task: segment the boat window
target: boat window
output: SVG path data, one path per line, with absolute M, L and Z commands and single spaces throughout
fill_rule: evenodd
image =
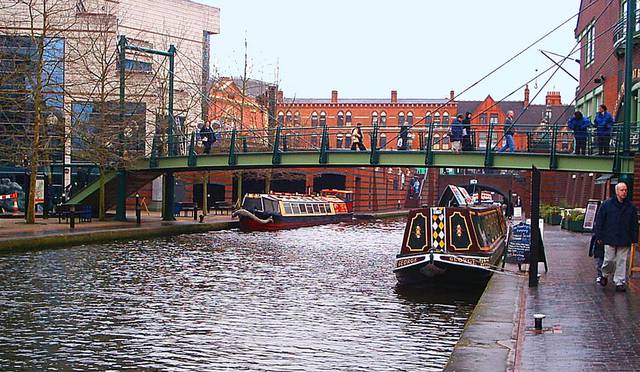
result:
M 307 213 L 307 211 L 305 205 L 306 204 L 301 204 L 299 205 L 300 211 L 300 213 Z
M 319 204 L 319 209 L 321 213 L 326 213 L 326 209 L 324 205 L 325 204 Z
M 307 213 L 314 213 L 313 205 L 311 204 L 306 204 Z
M 285 204 L 284 202 L 284 207 L 286 215 L 287 214 L 291 214 L 293 213 L 291 203 L 286 202 Z
M 255 198 L 245 197 L 242 207 L 246 210 L 251 211 L 263 211 L 262 203 L 261 198 Z
M 291 204 L 292 208 L 292 213 L 295 214 L 301 214 L 299 204 L 295 203 L 293 203 Z
M 325 204 L 325 207 L 327 211 L 327 213 L 331 213 L 332 212 L 331 209 L 330 204 Z
M 317 204 L 313 204 L 313 209 L 315 213 L 321 213 L 320 208 L 321 207 Z
M 264 201 L 263 199 L 264 204 L 265 212 L 275 213 L 279 213 L 280 212 L 278 203 L 277 201 L 265 199 Z

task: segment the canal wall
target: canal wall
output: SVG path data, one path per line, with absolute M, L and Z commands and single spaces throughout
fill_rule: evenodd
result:
M 519 335 L 522 322 L 520 309 L 524 307 L 524 295 L 525 277 L 515 274 L 515 269 L 511 269 L 504 274 L 494 273 L 466 324 L 462 334 L 451 355 L 445 371 L 512 371 L 514 367 Z
M 209 231 L 222 230 L 238 227 L 238 221 L 219 221 L 207 223 L 155 224 L 151 226 L 103 229 L 77 232 L 64 232 L 31 236 L 17 236 L 10 238 L 0 240 L 0 252 L 6 253 L 24 251 L 59 248 L 69 246 L 125 240 L 143 239 L 184 234 L 200 233 Z

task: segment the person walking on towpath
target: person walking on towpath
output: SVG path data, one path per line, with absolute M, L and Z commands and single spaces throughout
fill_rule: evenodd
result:
M 505 142 L 503 146 L 498 152 L 504 152 L 506 149 L 510 152 L 515 152 L 515 147 L 514 138 L 515 130 L 513 121 L 514 111 L 510 110 L 507 113 L 507 117 L 505 121 L 504 128 L 504 140 Z
M 607 105 L 601 104 L 598 109 L 598 111 L 594 119 L 594 123 L 596 127 L 596 134 L 597 138 L 598 150 L 599 155 L 609 155 L 609 147 L 611 135 L 611 131 L 613 126 L 614 121 L 612 115 L 607 110 Z
M 463 126 L 462 121 L 464 117 L 462 114 L 459 114 L 454 120 L 450 129 L 449 134 L 451 145 L 453 152 L 459 153 L 461 149 L 461 145 L 463 137 Z
M 586 143 L 588 134 L 587 130 L 591 123 L 588 117 L 584 117 L 580 111 L 576 111 L 573 117 L 568 121 L 568 125 L 569 129 L 573 130 L 574 134 L 575 144 L 575 149 L 574 154 L 581 154 L 585 155 L 586 147 Z
M 356 127 L 352 129 L 351 135 L 352 141 L 351 150 L 356 150 L 356 146 L 360 151 L 366 151 L 366 148 L 362 142 L 363 142 L 363 136 L 361 128 L 361 123 L 357 122 Z
M 616 291 L 625 292 L 627 265 L 627 258 L 632 244 L 636 244 L 638 240 L 638 219 L 637 210 L 627 198 L 628 188 L 624 182 L 619 182 L 615 187 L 615 195 L 604 202 L 597 212 L 595 228 L 596 242 L 604 245 L 604 260 L 602 268 L 602 278 L 599 284 L 606 286 L 610 277 L 613 276 L 613 280 L 616 286 Z

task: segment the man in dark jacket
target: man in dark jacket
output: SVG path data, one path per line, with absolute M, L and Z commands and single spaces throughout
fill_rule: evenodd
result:
M 463 137 L 463 126 L 462 121 L 464 117 L 460 113 L 454 120 L 450 129 L 449 134 L 452 151 L 458 153 L 461 149 L 461 145 Z
M 215 135 L 211 127 L 209 122 L 205 122 L 203 126 L 200 130 L 200 135 L 204 148 L 204 154 L 209 154 L 211 149 L 212 144 L 216 141 Z
M 580 111 L 576 111 L 573 116 L 568 122 L 568 127 L 573 130 L 574 134 L 575 144 L 575 154 L 585 154 L 587 137 L 588 137 L 588 128 L 591 124 L 591 123 L 588 117 L 583 117 L 583 115 Z
M 598 111 L 594 119 L 594 123 L 596 127 L 596 131 L 599 155 L 609 155 L 609 145 L 611 137 L 611 132 L 613 125 L 614 121 L 612 115 L 607 110 L 607 105 L 601 104 L 598 109 Z
M 462 151 L 473 151 L 473 146 L 471 140 L 471 121 L 473 116 L 471 112 L 466 112 L 463 121 L 462 119 L 463 128 Z
M 514 122 L 513 121 L 514 113 L 511 109 L 507 113 L 507 115 L 503 129 L 504 131 L 504 144 L 502 148 L 497 152 L 504 152 L 506 149 L 510 152 L 514 152 L 515 150 L 514 134 L 515 134 Z
M 627 199 L 628 188 L 624 182 L 619 182 L 615 187 L 615 196 L 605 201 L 599 209 L 596 216 L 595 233 L 597 244 L 604 244 L 604 260 L 602 268 L 602 278 L 600 282 L 601 286 L 606 286 L 609 277 L 613 275 L 613 280 L 616 286 L 616 291 L 625 291 L 626 276 L 627 268 L 627 258 L 632 244 L 636 244 L 638 240 L 638 218 L 636 208 Z

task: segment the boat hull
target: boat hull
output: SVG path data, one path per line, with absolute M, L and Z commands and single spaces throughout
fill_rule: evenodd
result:
M 272 216 L 272 221 L 267 223 L 263 223 L 251 218 L 244 216 L 240 216 L 239 223 L 241 231 L 249 232 L 254 231 L 273 231 L 306 227 L 350 221 L 354 218 L 352 213 L 342 213 L 344 214 L 313 216 L 282 216 L 276 215 Z M 264 220 L 270 216 L 259 216 Z
M 499 248 L 491 255 L 476 256 L 451 254 L 427 254 L 407 257 L 405 256 L 396 258 L 396 269 L 393 270 L 400 285 L 434 282 L 457 283 L 470 283 L 483 281 L 490 277 L 499 265 L 501 261 L 504 247 Z

